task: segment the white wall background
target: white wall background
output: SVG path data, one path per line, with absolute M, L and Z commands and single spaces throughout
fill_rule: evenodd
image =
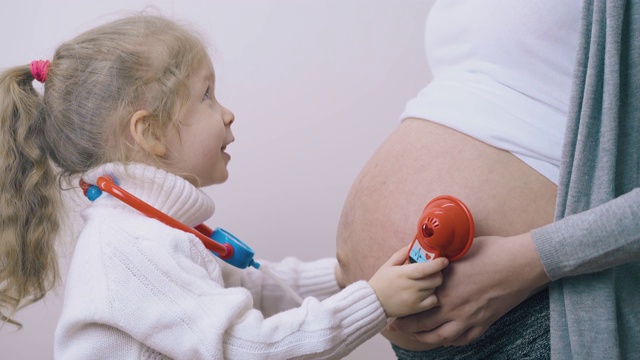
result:
M 352 182 L 373 151 L 397 125 L 397 119 L 405 104 L 431 78 L 425 66 L 423 39 L 424 21 L 433 0 L 210 0 L 176 1 L 123 0 L 101 1 L 65 0 L 52 1 L 36 0 L 25 2 L 0 0 L 1 69 L 39 59 L 49 59 L 58 44 L 91 27 L 133 10 L 140 10 L 151 4 L 163 14 L 189 21 L 206 35 L 216 50 L 213 55 L 217 78 L 216 94 L 222 103 L 235 112 L 236 122 L 233 128 L 236 140 L 228 150 L 232 157 L 229 167 L 231 175 L 227 183 L 205 189 L 216 200 L 217 210 L 209 225 L 224 227 L 251 245 L 259 257 L 276 260 L 293 255 L 307 260 L 335 255 L 335 234 L 343 202 Z M 15 317 L 25 325 L 20 332 L 9 326 L 0 329 L 0 358 L 5 359 L 51 359 L 55 324 L 61 307 L 63 289 L 59 288 L 38 303 L 19 312 Z M 390 359 L 394 357 L 389 345 L 383 337 L 377 336 L 350 355 L 347 359 Z M 71 247 L 61 242 L 63 269 Z

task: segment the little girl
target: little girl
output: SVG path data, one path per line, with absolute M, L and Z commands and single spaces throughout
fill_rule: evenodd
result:
M 99 26 L 60 46 L 52 59 L 10 69 L 0 75 L 0 281 L 2 321 L 17 324 L 11 317 L 16 310 L 42 298 L 58 278 L 53 242 L 58 234 L 61 208 L 60 182 L 73 180 L 94 184 L 101 175 L 111 175 L 123 189 L 189 226 L 199 225 L 214 214 L 214 202 L 198 188 L 227 180 L 228 146 L 234 139 L 230 128 L 235 116 L 214 98 L 214 71 L 206 49 L 199 37 L 172 21 L 158 16 L 136 15 Z M 407 249 L 400 250 L 367 282 L 359 281 L 341 290 L 341 274 L 334 258 L 305 263 L 291 258 L 269 266 L 305 300 L 298 308 L 274 283 L 257 271 L 236 269 L 214 256 L 195 236 L 151 219 L 108 194 L 101 194 L 83 213 L 84 227 L 78 238 L 67 279 L 65 303 L 56 333 L 55 356 L 61 359 L 234 359 L 341 358 L 385 327 L 388 318 L 412 314 L 436 306 L 434 288 L 440 285 L 446 260 L 403 265 Z M 42 97 L 31 83 L 34 79 L 45 84 Z

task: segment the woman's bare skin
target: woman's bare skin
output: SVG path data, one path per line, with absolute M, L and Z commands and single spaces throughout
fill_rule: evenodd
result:
M 408 245 L 413 239 L 417 229 L 417 222 L 425 205 L 434 197 L 445 194 L 456 196 L 468 206 L 474 217 L 476 236 L 498 235 L 509 236 L 525 233 L 552 221 L 556 196 L 556 185 L 510 153 L 493 147 L 449 128 L 422 119 L 406 119 L 384 142 L 365 166 L 354 183 L 344 205 L 337 233 L 337 254 L 346 284 L 361 279 L 367 279 L 398 249 Z M 404 331 L 386 331 L 382 333 L 393 343 L 408 350 L 424 350 L 444 344 L 447 339 L 435 340 L 428 344 L 417 341 Z M 464 266 L 473 266 L 470 256 L 487 256 L 479 245 L 474 245 L 468 256 L 450 265 L 443 273 L 445 286 L 449 277 L 453 280 L 456 268 L 462 270 Z M 521 291 L 487 316 L 484 322 L 493 321 L 521 301 Z M 489 287 L 492 279 L 486 279 Z

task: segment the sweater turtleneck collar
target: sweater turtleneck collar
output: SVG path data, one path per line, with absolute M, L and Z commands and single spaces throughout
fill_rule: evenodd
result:
M 214 209 L 214 203 L 212 199 L 198 188 L 183 178 L 155 167 L 137 163 L 126 165 L 119 163 L 108 163 L 91 170 L 84 175 L 83 179 L 90 184 L 95 184 L 99 177 L 105 175 L 111 175 L 117 182 L 120 187 L 150 205 L 189 226 L 195 226 L 202 223 L 213 215 Z M 105 192 L 95 201 L 95 205 L 109 205 L 118 204 L 128 206 Z

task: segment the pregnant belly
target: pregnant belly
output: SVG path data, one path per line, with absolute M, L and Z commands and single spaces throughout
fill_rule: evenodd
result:
M 339 262 L 347 282 L 370 278 L 373 274 L 397 249 L 409 245 L 414 238 L 417 222 L 427 201 L 439 195 L 446 194 L 458 197 L 468 206 L 474 218 L 476 236 L 493 235 L 509 236 L 523 233 L 552 221 L 556 195 L 556 185 L 508 152 L 498 149 L 446 127 L 421 119 L 406 119 L 384 142 L 365 166 L 354 183 L 345 202 L 337 233 L 337 249 Z M 382 333 L 395 344 L 409 350 L 424 350 L 426 346 L 397 333 Z

